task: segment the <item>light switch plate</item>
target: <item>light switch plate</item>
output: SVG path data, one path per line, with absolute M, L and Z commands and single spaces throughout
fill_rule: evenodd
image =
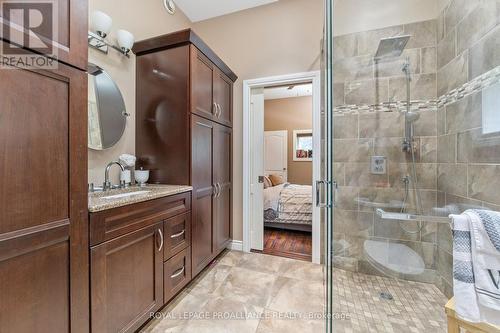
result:
M 384 156 L 372 156 L 371 159 L 371 173 L 374 174 L 386 174 L 387 172 L 387 158 Z

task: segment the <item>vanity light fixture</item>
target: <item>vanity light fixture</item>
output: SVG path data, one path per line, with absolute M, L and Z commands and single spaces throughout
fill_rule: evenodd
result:
M 111 30 L 112 22 L 112 18 L 103 12 L 99 11 L 94 11 L 91 16 L 91 29 L 93 30 L 88 32 L 88 42 L 89 46 L 102 52 L 107 54 L 110 47 L 116 50 L 128 58 L 134 43 L 134 37 L 132 33 L 122 29 L 117 31 L 117 41 L 118 45 L 108 42 L 106 39 Z

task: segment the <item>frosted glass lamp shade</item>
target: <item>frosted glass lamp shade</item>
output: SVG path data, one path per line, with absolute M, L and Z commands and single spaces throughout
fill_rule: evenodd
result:
M 103 38 L 107 36 L 111 30 L 112 24 L 112 18 L 103 12 L 99 11 L 95 11 L 92 13 L 91 20 L 91 25 L 94 31 Z
M 125 30 L 118 30 L 117 33 L 117 40 L 118 44 L 123 51 L 127 53 L 133 47 L 134 43 L 134 38 L 133 34 Z

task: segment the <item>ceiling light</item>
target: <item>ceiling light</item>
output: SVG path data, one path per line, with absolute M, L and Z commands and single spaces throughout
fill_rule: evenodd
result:
M 163 4 L 168 13 L 172 15 L 175 13 L 176 9 L 176 8 L 175 4 L 173 0 L 163 0 Z

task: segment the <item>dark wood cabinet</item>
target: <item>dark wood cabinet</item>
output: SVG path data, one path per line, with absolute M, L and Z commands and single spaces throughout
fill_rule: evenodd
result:
M 0 69 L 0 145 L 2 189 L 0 196 L 0 332 L 89 332 L 88 232 L 87 203 L 87 73 L 59 63 L 56 70 Z
M 191 112 L 205 118 L 227 126 L 232 126 L 232 98 L 233 82 L 206 57 L 198 48 L 191 46 Z
M 214 98 L 214 66 L 209 59 L 205 56 L 195 47 L 191 47 L 191 112 L 207 119 L 213 120 L 216 109 Z
M 215 187 L 214 206 L 214 227 L 213 242 L 217 252 L 219 252 L 226 248 L 231 238 L 230 230 L 232 210 L 232 129 L 217 124 L 214 131 L 214 156 L 213 175 Z
M 214 193 L 215 189 L 213 175 L 213 165 L 214 157 L 213 153 L 214 145 L 214 133 L 215 123 L 196 115 L 192 115 L 192 167 L 193 205 L 192 209 L 193 215 L 192 225 L 193 229 L 192 236 L 192 267 L 194 275 L 198 274 L 212 259 L 215 250 L 213 242 Z
M 218 110 L 217 114 L 213 120 L 227 126 L 232 126 L 232 102 L 233 84 L 231 80 L 224 74 L 220 70 L 216 70 L 214 74 L 214 79 L 213 83 L 214 89 L 214 102 Z
M 20 1 L 16 2 L 12 1 L 0 0 L 0 5 L 4 10 L 0 10 L 0 18 L 2 14 L 5 21 L 0 22 L 0 39 L 2 39 L 30 50 L 40 53 L 54 55 L 57 60 L 76 67 L 82 70 L 87 70 L 87 37 L 88 29 L 87 25 L 88 19 L 88 1 L 84 0 L 60 0 L 38 4 L 36 2 Z M 42 26 L 36 29 L 37 36 L 33 33 L 30 34 L 22 30 L 23 20 L 27 16 L 19 15 L 11 15 L 7 13 L 11 12 L 9 8 L 16 11 L 22 10 L 26 13 L 29 8 L 33 11 L 37 10 L 42 13 L 45 22 L 53 22 L 57 29 L 52 29 L 48 26 Z M 47 47 L 46 53 L 40 47 L 41 45 L 40 40 L 52 47 Z M 10 23 L 5 19 L 9 15 Z
M 185 162 L 190 160 L 190 133 L 188 129 L 190 125 L 189 108 L 189 62 L 190 49 L 188 45 L 174 49 L 155 52 L 136 57 L 136 90 L 136 146 L 140 149 L 139 164 L 150 171 L 150 182 L 164 184 L 190 184 L 190 171 Z M 168 168 L 163 167 L 168 164 Z
M 137 42 L 134 47 L 137 58 L 137 111 L 136 124 L 137 128 L 136 151 L 140 165 L 152 170 L 151 177 L 152 182 L 167 183 L 188 184 L 193 186 L 192 199 L 192 218 L 191 241 L 192 275 L 196 276 L 219 254 L 225 249 L 231 238 L 232 190 L 232 124 L 233 84 L 237 77 L 229 68 L 190 28 L 174 33 Z M 162 72 L 164 83 L 160 80 L 158 75 L 151 74 L 155 69 Z M 170 107 L 159 110 L 158 103 L 168 104 Z M 187 134 L 174 136 L 167 133 L 175 133 Z M 158 112 L 165 121 L 159 120 Z M 163 175 L 171 173 L 169 179 Z
M 164 244 L 162 232 L 164 222 L 161 222 L 106 242 L 91 248 L 91 298 L 92 332 L 134 332 L 146 321 L 150 318 L 150 313 L 159 309 L 163 304 L 163 255 L 162 248 Z
M 150 319 L 152 313 L 158 310 L 181 290 L 191 279 L 191 191 L 97 212 L 90 213 L 90 256 L 91 324 L 92 332 L 134 332 Z

